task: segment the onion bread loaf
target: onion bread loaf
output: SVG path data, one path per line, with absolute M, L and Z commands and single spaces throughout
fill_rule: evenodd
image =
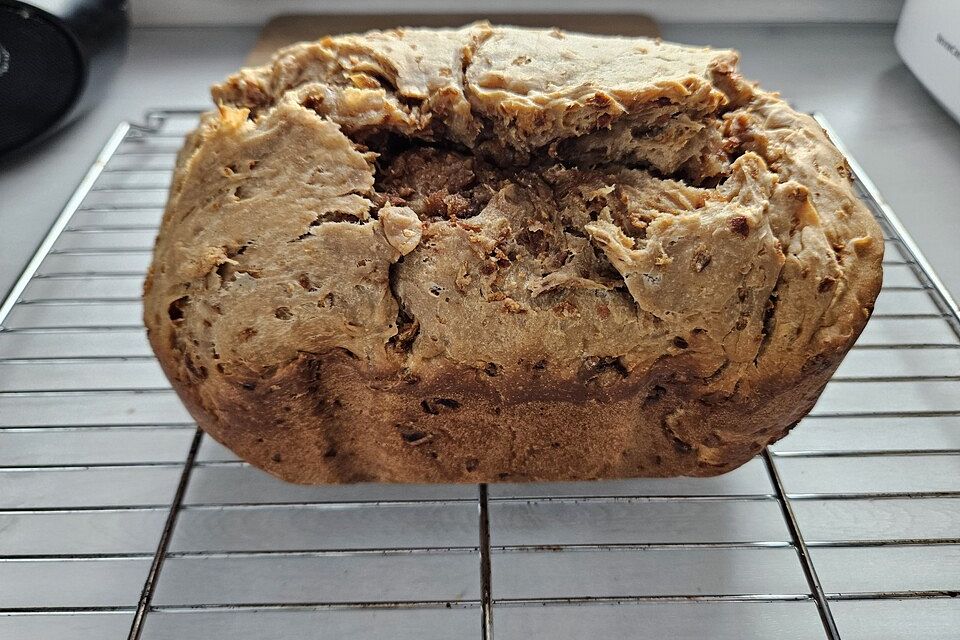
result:
M 240 71 L 212 89 L 218 108 L 204 116 L 180 153 L 144 296 L 149 339 L 169 379 L 204 430 L 242 457 L 283 479 L 302 483 L 565 480 L 646 476 L 712 476 L 738 467 L 806 415 L 869 317 L 880 286 L 883 243 L 879 228 L 852 190 L 848 165 L 815 121 L 739 76 L 735 51 L 684 47 L 657 41 L 476 25 L 455 30 L 405 29 L 329 38 L 280 50 L 269 65 Z

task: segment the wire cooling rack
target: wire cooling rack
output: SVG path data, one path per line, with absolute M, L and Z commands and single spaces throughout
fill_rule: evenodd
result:
M 152 357 L 140 323 L 140 289 L 182 134 L 196 124 L 196 112 L 151 112 L 146 126 L 119 126 L 0 310 L 0 638 L 14 640 L 386 638 L 398 640 L 630 638 L 793 639 L 946 639 L 960 636 L 960 322 L 957 308 L 901 225 L 856 164 L 857 186 L 886 234 L 885 284 L 873 318 L 809 417 L 794 433 L 733 473 L 715 478 L 485 486 L 294 486 L 281 483 L 245 464 L 196 429 Z

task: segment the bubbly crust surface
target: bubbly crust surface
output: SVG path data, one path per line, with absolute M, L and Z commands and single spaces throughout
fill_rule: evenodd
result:
M 478 23 L 456 30 L 408 29 L 329 38 L 280 50 L 269 65 L 240 71 L 212 89 L 218 109 L 205 115 L 180 152 L 144 295 L 148 337 L 168 377 L 203 429 L 244 458 L 283 479 L 304 483 L 562 480 L 647 476 L 714 475 L 737 467 L 787 431 L 809 410 L 870 316 L 881 282 L 881 230 L 854 194 L 847 164 L 816 122 L 738 75 L 736 52 Z

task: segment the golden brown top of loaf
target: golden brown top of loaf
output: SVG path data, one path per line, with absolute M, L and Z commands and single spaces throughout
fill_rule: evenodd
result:
M 744 381 L 801 375 L 846 349 L 865 324 L 879 289 L 883 244 L 879 228 L 853 193 L 847 164 L 814 121 L 738 75 L 736 53 L 649 41 L 477 24 L 454 30 L 405 29 L 335 37 L 283 49 L 264 67 L 243 70 L 212 89 L 220 109 L 206 115 L 181 152 L 146 288 L 145 320 L 160 356 L 175 362 L 176 375 L 212 399 L 221 380 L 262 380 L 303 353 L 348 352 L 378 385 L 410 377 L 434 379 L 465 368 L 518 383 L 501 387 L 499 393 L 545 394 L 563 380 L 593 381 L 598 393 L 668 357 L 709 393 L 730 394 Z

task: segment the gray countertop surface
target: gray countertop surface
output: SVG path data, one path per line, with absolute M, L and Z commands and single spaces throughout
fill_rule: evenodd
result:
M 960 127 L 928 94 L 901 61 L 893 46 L 893 25 L 663 25 L 663 38 L 680 42 L 738 48 L 742 53 L 744 74 L 769 88 L 776 88 L 799 109 L 823 113 L 917 241 L 953 295 L 960 294 L 960 231 Z M 140 121 L 146 109 L 158 107 L 195 107 L 209 104 L 208 86 L 237 68 L 256 38 L 257 28 L 133 29 L 128 58 L 105 99 L 87 116 L 28 153 L 0 165 L 0 294 L 9 289 L 115 126 L 122 120 Z

